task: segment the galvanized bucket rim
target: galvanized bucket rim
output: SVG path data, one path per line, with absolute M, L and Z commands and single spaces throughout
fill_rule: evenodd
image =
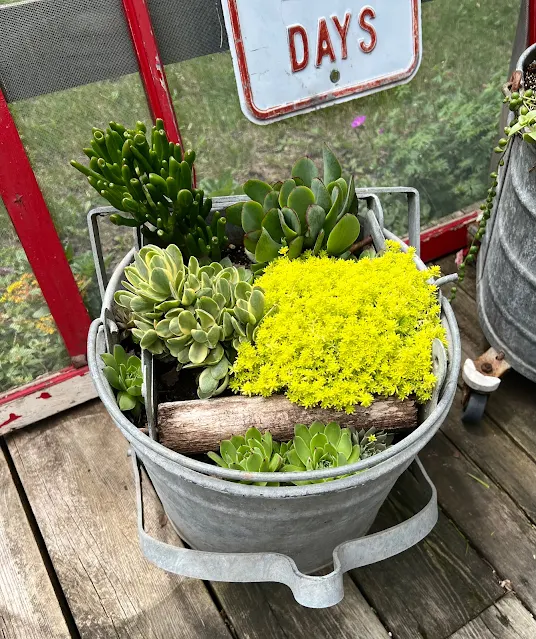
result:
M 142 447 L 176 465 L 207 477 L 230 480 L 236 482 L 242 481 L 257 482 L 272 482 L 281 481 L 281 473 L 252 473 L 223 468 L 185 456 L 164 446 L 139 430 L 120 411 L 110 388 L 103 376 L 96 357 L 96 344 L 98 331 L 104 320 L 103 316 L 92 323 L 88 339 L 88 361 L 93 379 L 100 397 L 116 424 L 131 443 Z M 450 358 L 448 364 L 447 375 L 438 404 L 427 419 L 401 441 L 379 454 L 345 467 L 345 473 L 353 473 L 379 466 L 385 462 L 405 452 L 410 448 L 415 448 L 415 454 L 429 441 L 440 425 L 451 405 L 456 391 L 458 372 L 461 360 L 461 350 L 459 334 L 454 314 L 448 301 L 439 292 L 443 311 L 450 334 L 449 352 Z M 229 483 L 229 491 L 236 492 L 230 486 L 241 486 L 246 494 L 261 496 L 271 495 L 281 497 L 283 491 L 289 495 L 299 493 L 304 486 L 272 487 L 265 488 L 257 486 Z M 115 291 L 123 274 L 124 267 L 130 263 L 135 249 L 132 249 L 116 268 L 108 284 L 103 302 L 103 309 L 110 305 Z M 316 471 L 308 471 L 285 474 L 285 482 L 315 479 L 334 478 L 340 475 L 340 469 L 334 468 Z M 331 489 L 343 489 L 348 486 L 371 481 L 373 473 L 367 473 L 363 476 L 354 474 L 350 477 L 329 482 Z M 385 229 L 385 236 L 398 242 L 406 252 L 409 248 L 403 241 Z M 321 492 L 326 491 L 326 483 L 306 485 L 314 494 L 314 486 Z M 427 268 L 419 257 L 413 257 L 419 271 Z

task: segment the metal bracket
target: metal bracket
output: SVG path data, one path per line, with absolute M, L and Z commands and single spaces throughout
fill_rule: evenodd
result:
M 409 244 L 415 247 L 418 256 L 420 256 L 420 196 L 418 191 L 411 187 L 404 187 L 375 187 L 356 189 L 356 193 L 360 198 L 362 195 L 401 194 L 406 194 L 408 203 L 408 228 Z M 383 217 L 381 224 L 384 229 Z

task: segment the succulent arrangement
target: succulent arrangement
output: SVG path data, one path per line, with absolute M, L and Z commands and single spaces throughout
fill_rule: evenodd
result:
M 106 353 L 100 354 L 105 365 L 103 372 L 110 385 L 117 391 L 117 399 L 119 407 L 121 411 L 130 411 L 135 418 L 139 417 L 144 401 L 142 394 L 142 390 L 143 378 L 140 358 L 134 355 L 128 356 L 124 349 L 120 344 L 114 345 L 113 354 Z
M 203 190 L 193 187 L 192 174 L 195 152 L 191 150 L 184 152 L 180 145 L 169 141 L 164 129 L 162 120 L 157 120 L 148 141 L 145 123 L 138 122 L 133 130 L 111 121 L 107 130 L 93 128 L 93 136 L 89 147 L 82 149 L 89 160 L 89 167 L 73 160 L 71 165 L 87 176 L 89 184 L 95 189 L 114 207 L 128 216 L 117 213 L 110 216 L 112 223 L 124 226 L 139 227 L 147 240 L 163 247 L 172 244 L 177 245 L 185 255 L 221 260 L 221 251 L 229 243 L 225 233 L 226 221 L 220 212 L 215 212 L 210 222 L 206 221 L 212 209 L 212 199 L 205 199 Z
M 377 431 L 373 426 L 365 431 L 364 429 L 357 431 L 352 429 L 352 439 L 353 443 L 359 446 L 360 452 L 360 459 L 365 459 L 384 451 L 385 450 L 390 447 L 393 441 L 393 436 L 388 434 L 383 431 Z
M 324 171 L 323 180 L 318 177 L 317 167 L 311 159 L 305 157 L 298 160 L 292 170 L 291 177 L 285 181 L 269 184 L 260 180 L 248 180 L 242 188 L 251 201 L 237 203 L 227 209 L 226 214 L 231 222 L 241 226 L 244 231 L 244 246 L 249 257 L 255 264 L 253 271 L 261 270 L 271 261 L 283 254 L 292 259 L 299 256 L 308 249 L 316 256 L 324 249 L 331 256 L 345 258 L 352 257 L 352 247 L 360 234 L 360 226 L 357 216 L 357 200 L 353 178 L 343 179 L 341 166 L 332 151 L 326 145 L 323 152 Z
M 252 284 L 253 274 L 246 268 L 233 266 L 228 259 L 201 266 L 196 258 L 191 256 L 186 266 L 180 248 L 172 244 L 164 249 L 151 245 L 144 247 L 137 253 L 133 264 L 125 269 L 126 281 L 121 282 L 125 290 L 117 291 L 114 298 L 117 305 L 129 311 L 133 322 L 132 337 L 145 349 L 157 356 L 177 358 L 179 368 L 202 368 L 198 381 L 198 395 L 201 400 L 221 394 L 228 385 L 230 368 L 240 344 L 254 340 L 258 326 L 265 315 L 264 293 L 260 287 Z
M 315 421 L 308 427 L 302 423 L 294 426 L 294 438 L 289 442 L 274 442 L 270 431 L 261 434 L 257 428 L 250 428 L 244 436 L 235 436 L 220 443 L 220 455 L 210 451 L 207 456 L 220 467 L 251 472 L 298 472 L 343 467 L 379 453 L 388 448 L 392 442 L 392 437 L 374 428 L 357 432 L 349 428 L 343 428 L 335 422 L 325 424 Z M 335 478 L 291 482 L 297 485 L 327 482 Z M 283 477 L 280 482 L 256 482 L 255 485 L 266 486 L 277 486 L 286 482 Z M 348 476 L 343 472 L 337 479 Z

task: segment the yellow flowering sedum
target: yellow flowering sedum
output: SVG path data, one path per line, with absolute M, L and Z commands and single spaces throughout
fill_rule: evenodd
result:
M 404 254 L 395 242 L 387 242 L 387 251 L 382 257 L 353 261 L 311 256 L 298 260 L 279 259 L 269 265 L 258 283 L 264 290 L 267 307 L 278 305 L 278 311 L 264 319 L 258 330 L 255 344 L 241 344 L 235 364 L 231 388 L 244 394 L 269 396 L 283 391 L 291 401 L 307 407 L 318 405 L 352 412 L 354 404 L 370 405 L 375 396 L 397 396 L 402 399 L 414 393 L 421 403 L 430 397 L 435 384 L 431 352 L 433 338 L 439 338 L 446 344 L 445 332 L 440 323 L 440 309 L 436 287 L 426 281 L 439 275 L 439 266 L 420 273 L 413 262 L 413 249 Z

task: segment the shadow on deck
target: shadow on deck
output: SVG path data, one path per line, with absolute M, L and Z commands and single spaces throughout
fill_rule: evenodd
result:
M 480 426 L 466 428 L 461 424 L 459 397 L 442 429 L 420 456 L 437 487 L 441 509 L 439 522 L 433 532 L 419 545 L 389 560 L 346 575 L 346 597 L 340 605 L 324 610 L 301 609 L 285 586 L 209 583 L 168 575 L 148 563 L 139 552 L 130 461 L 126 458 L 127 444 L 97 400 L 7 436 L 0 452 L 0 480 L 2 500 L 0 511 L 0 637 L 7 639 L 52 639 L 68 637 L 207 638 L 281 639 L 285 638 L 402 639 L 536 639 L 536 582 L 536 386 L 512 371 L 488 401 L 486 415 Z M 477 357 L 485 348 L 476 313 L 473 280 L 469 277 L 460 289 L 454 306 L 461 332 L 464 357 Z M 382 524 L 389 525 L 408 517 L 419 505 L 413 477 L 406 473 L 399 481 L 380 515 Z M 146 502 L 148 529 L 161 539 L 177 544 L 177 539 L 153 493 Z M 453 271 L 453 258 L 441 261 L 444 273 Z

